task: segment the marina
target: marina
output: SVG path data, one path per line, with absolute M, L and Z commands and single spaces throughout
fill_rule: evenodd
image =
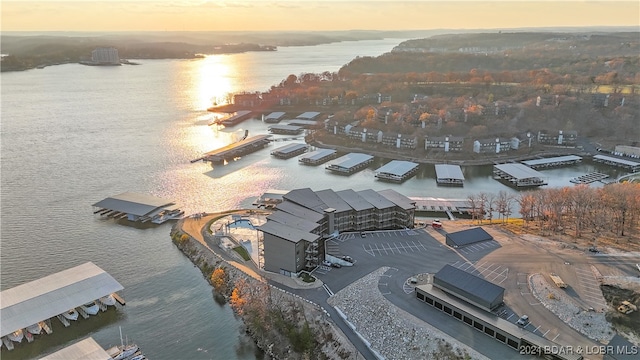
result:
M 318 112 L 304 112 L 296 117 L 296 120 L 314 120 L 322 113 Z
M 582 161 L 582 157 L 574 155 L 569 155 L 565 156 L 562 156 L 546 158 L 536 159 L 521 161 L 521 163 L 533 169 L 546 168 L 551 167 L 571 165 L 578 163 Z
M 436 181 L 438 185 L 444 185 L 463 186 L 465 178 L 459 165 L 443 164 L 435 164 L 436 177 Z
M 297 126 L 299 126 L 306 129 L 311 128 L 317 127 L 319 124 L 319 122 L 314 120 L 295 119 L 290 121 L 289 120 L 288 125 Z
M 308 146 L 306 144 L 296 143 L 292 143 L 294 144 L 289 144 L 278 148 L 271 152 L 271 155 L 277 158 L 284 159 L 288 159 L 299 155 L 304 153 L 308 150 Z
M 322 164 L 330 160 L 335 158 L 337 155 L 337 151 L 332 149 L 317 149 L 306 154 L 302 156 L 298 160 L 300 164 L 306 165 L 317 166 Z
M 386 181 L 397 182 L 402 182 L 415 175 L 418 169 L 419 164 L 413 162 L 397 160 L 390 161 L 390 162 L 375 170 L 375 177 L 380 180 Z
M 511 163 L 507 164 L 497 164 L 493 166 L 493 173 L 494 179 L 503 180 L 517 187 L 529 187 L 546 185 L 545 176 L 541 173 L 522 164 Z
M 362 153 L 350 153 L 340 157 L 327 166 L 326 169 L 338 174 L 343 175 L 350 175 L 363 169 L 373 162 L 374 157 L 370 155 Z
M 252 112 L 248 110 L 241 110 L 232 114 L 228 117 L 223 119 L 219 119 L 211 123 L 210 125 L 216 124 L 217 125 L 223 125 L 227 127 L 234 126 L 240 123 L 245 120 L 249 119 L 252 115 Z
M 451 220 L 455 219 L 454 213 L 461 217 L 468 217 L 472 211 L 468 201 L 465 199 L 449 199 L 429 197 L 424 198 L 420 197 L 409 197 L 416 203 L 415 208 L 416 214 L 433 215 L 437 213 L 444 213 Z
M 95 208 L 94 213 L 101 216 L 118 220 L 125 219 L 134 222 L 161 224 L 169 220 L 182 218 L 184 213 L 173 201 L 149 195 L 129 192 L 126 192 L 106 198 L 92 205 Z
M 291 124 L 287 125 L 283 125 L 277 124 L 279 125 L 273 125 L 268 127 L 268 131 L 273 134 L 293 135 L 297 135 L 301 133 L 304 129 L 300 126 L 292 125 Z
M 589 184 L 594 182 L 603 180 L 609 178 L 609 175 L 595 172 L 594 173 L 590 173 L 585 175 L 580 176 L 570 179 L 570 182 L 576 184 Z
M 591 159 L 595 162 L 603 163 L 604 164 L 619 167 L 634 173 L 640 171 L 640 163 L 638 162 L 627 160 L 609 156 L 601 155 L 596 155 Z
M 221 163 L 245 155 L 255 152 L 264 148 L 270 143 L 270 139 L 273 135 L 257 135 L 206 153 L 201 158 L 191 161 L 194 162 L 199 160 L 208 161 L 214 163 Z
M 34 340 L 34 335 L 40 335 L 43 331 L 48 334 L 53 333 L 51 319 L 57 318 L 65 327 L 69 326 L 75 312 L 75 320 L 78 312 L 85 318 L 107 310 L 109 305 L 100 301 L 101 298 L 112 297 L 114 301 L 111 306 L 115 306 L 115 300 L 124 305 L 124 300 L 115 293 L 124 289 L 113 277 L 91 262 L 80 265 L 0 292 L 0 316 L 2 320 L 0 327 L 0 336 L 4 345 L 11 351 L 14 347 L 13 342 L 20 343 L 25 337 L 29 343 Z M 92 310 L 88 309 L 87 304 L 91 304 Z

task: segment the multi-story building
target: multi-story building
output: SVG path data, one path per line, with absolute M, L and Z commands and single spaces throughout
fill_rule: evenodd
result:
M 267 222 L 257 228 L 263 233 L 264 270 L 294 276 L 303 271 L 311 271 L 325 259 L 324 244 L 326 239 L 337 236 L 340 232 L 385 229 L 401 229 L 413 227 L 414 221 L 415 202 L 391 189 L 380 191 L 369 190 L 355 191 L 350 189 L 335 192 L 330 189 L 315 192 L 308 188 L 293 190 L 282 196 L 283 201 L 275 207 L 275 211 L 267 217 Z
M 425 150 L 434 149 L 438 149 L 443 150 L 446 152 L 453 152 L 462 151 L 464 142 L 464 137 L 448 136 L 425 136 Z
M 512 149 L 512 138 L 501 138 L 493 138 L 474 140 L 473 151 L 477 153 L 498 153 L 508 151 Z
M 574 146 L 576 145 L 578 133 L 574 130 L 562 131 L 564 130 L 559 130 L 556 134 L 555 132 L 539 131 L 537 138 L 538 143 L 546 145 Z
M 400 149 L 415 149 L 417 146 L 417 137 L 393 132 L 385 132 L 379 131 L 377 135 L 377 142 L 382 144 L 386 146 L 393 147 Z

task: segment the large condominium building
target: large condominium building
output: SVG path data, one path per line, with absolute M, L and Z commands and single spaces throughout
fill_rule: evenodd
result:
M 263 233 L 264 269 L 290 276 L 295 276 L 304 270 L 308 271 L 313 269 L 325 259 L 324 240 L 345 231 L 412 228 L 414 223 L 415 202 L 391 189 L 379 191 L 369 190 L 356 191 L 350 190 L 334 191 L 330 189 L 319 191 L 304 188 L 290 191 L 283 196 L 283 201 L 275 207 L 275 211 L 267 217 L 267 223 L 257 228 Z

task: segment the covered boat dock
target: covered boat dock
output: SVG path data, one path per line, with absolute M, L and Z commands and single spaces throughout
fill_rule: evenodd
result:
M 393 160 L 374 171 L 375 172 L 375 177 L 381 180 L 395 182 L 402 182 L 413 176 L 418 171 L 419 164 L 413 162 L 397 160 Z
M 504 180 L 517 187 L 538 186 L 546 185 L 547 183 L 543 174 L 522 164 L 511 163 L 507 164 L 498 164 L 494 165 L 493 170 L 494 179 Z
M 296 119 L 307 120 L 313 120 L 317 118 L 321 113 L 319 112 L 304 112 L 296 117 Z
M 160 224 L 166 221 L 173 219 L 181 218 L 184 214 L 173 201 L 149 195 L 129 192 L 125 192 L 102 200 L 92 205 L 96 209 L 93 214 L 98 214 L 103 217 L 107 217 L 117 219 L 126 219 L 130 221 L 149 222 Z
M 609 165 L 620 167 L 634 173 L 640 171 L 640 163 L 633 161 L 618 158 L 609 156 L 601 155 L 593 155 L 593 161 Z
M 282 159 L 288 159 L 298 155 L 302 154 L 308 150 L 308 146 L 306 144 L 296 143 L 292 143 L 294 144 L 289 144 L 278 148 L 271 152 L 272 156 Z
M 203 155 L 202 160 L 216 163 L 220 163 L 234 158 L 249 154 L 264 148 L 270 143 L 270 139 L 273 135 L 257 135 L 246 139 L 226 146 L 206 153 Z
M 273 112 L 263 117 L 263 121 L 266 123 L 277 123 L 281 121 L 285 114 L 285 112 Z
M 294 119 L 289 121 L 288 124 L 289 125 L 295 126 L 299 126 L 303 128 L 313 128 L 318 126 L 320 122 L 313 120 Z
M 428 197 L 428 198 L 411 197 L 410 199 L 416 202 L 415 209 L 416 213 L 446 213 L 451 220 L 455 219 L 453 215 L 455 213 L 466 216 L 470 214 L 471 208 L 467 199 L 449 199 Z
M 82 305 L 123 290 L 123 286 L 110 275 L 90 261 L 81 265 L 0 292 L 0 337 L 4 337 L 14 332 L 50 319 Z M 118 295 L 116 300 L 123 302 Z
M 268 131 L 274 134 L 295 135 L 299 134 L 304 130 L 301 126 L 289 125 L 282 125 L 278 124 L 280 125 L 273 125 L 268 127 Z
M 231 114 L 229 117 L 228 117 L 214 121 L 209 125 L 214 124 L 218 125 L 221 124 L 225 126 L 232 126 L 236 125 L 245 120 L 251 117 L 253 111 L 245 110 L 241 110 Z
M 552 167 L 560 166 L 571 165 L 578 163 L 582 161 L 582 157 L 574 155 L 569 155 L 565 156 L 562 156 L 547 158 L 536 159 L 521 161 L 521 163 L 533 169 Z
M 333 149 L 318 149 L 301 156 L 298 160 L 300 164 L 306 165 L 310 165 L 315 166 L 320 165 L 336 157 L 337 155 L 337 151 Z
M 436 176 L 436 180 L 437 184 L 442 185 L 449 185 L 462 186 L 465 178 L 459 165 L 443 164 L 435 164 Z
M 370 155 L 362 153 L 350 153 L 340 157 L 327 166 L 326 169 L 338 174 L 345 175 L 350 175 L 367 167 L 371 163 L 374 161 L 374 157 Z
M 91 337 L 85 339 L 61 349 L 53 353 L 40 358 L 39 360 L 113 360 L 113 359 L 106 350 L 105 350 Z

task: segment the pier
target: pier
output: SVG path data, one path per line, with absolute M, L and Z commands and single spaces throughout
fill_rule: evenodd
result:
M 362 153 L 349 153 L 337 159 L 327 166 L 326 169 L 338 174 L 345 175 L 350 175 L 363 169 L 373 162 L 374 157 L 370 155 Z
M 285 114 L 285 112 L 271 112 L 271 113 L 267 115 L 262 117 L 263 122 L 268 123 L 279 123 Z
M 130 221 L 143 223 L 150 222 L 157 224 L 161 224 L 172 219 L 179 219 L 185 214 L 173 201 L 149 195 L 129 192 L 125 192 L 117 195 L 112 196 L 93 204 L 93 208 L 99 208 L 93 213 L 101 216 L 117 220 L 126 219 Z
M 271 152 L 271 155 L 277 158 L 284 159 L 288 159 L 293 157 L 304 153 L 308 150 L 308 146 L 306 144 L 294 143 L 293 144 L 289 144 L 278 148 Z
M 317 121 L 313 120 L 293 119 L 295 120 L 290 120 L 287 125 L 299 126 L 303 128 L 313 128 L 318 126 L 321 124 Z
M 330 160 L 335 158 L 337 155 L 337 151 L 332 149 L 319 149 L 308 153 L 304 155 L 299 158 L 299 163 L 304 165 L 308 165 L 315 166 L 320 165 Z
M 595 162 L 604 163 L 602 164 L 610 165 L 623 168 L 629 171 L 634 173 L 640 171 L 640 163 L 633 161 L 618 158 L 609 156 L 601 155 L 596 155 L 591 159 Z
M 419 164 L 413 162 L 397 160 L 393 160 L 381 167 L 375 170 L 375 177 L 380 180 L 394 182 L 402 182 L 413 176 L 418 171 Z
M 605 180 L 603 179 L 609 178 L 609 175 L 604 174 L 595 172 L 570 179 L 570 182 L 576 184 L 589 184 L 598 181 Z
M 202 160 L 215 163 L 219 163 L 252 153 L 266 147 L 270 142 L 271 135 L 257 135 L 246 139 L 226 146 L 206 153 L 199 159 L 194 160 Z
M 451 220 L 455 219 L 453 213 L 463 216 L 469 216 L 472 211 L 469 202 L 465 199 L 450 199 L 427 197 L 429 198 L 411 197 L 409 198 L 416 202 L 415 209 L 416 213 L 445 213 Z
M 529 187 L 546 185 L 547 183 L 543 174 L 522 164 L 517 164 L 511 163 L 509 164 L 498 164 L 493 166 L 493 173 L 494 179 L 504 180 L 517 187 Z
M 300 126 L 290 125 L 273 125 L 268 127 L 268 131 L 273 134 L 293 135 L 297 135 L 301 133 L 304 129 Z
M 435 164 L 436 176 L 436 181 L 438 185 L 442 185 L 463 186 L 465 179 L 460 166 L 456 165 L 444 164 Z
M 250 118 L 252 114 L 252 111 L 246 110 L 241 110 L 234 113 L 230 116 L 224 119 L 220 119 L 216 120 L 208 125 L 223 125 L 227 127 L 236 125 L 245 120 Z
M 553 167 L 571 165 L 578 163 L 582 161 L 582 157 L 574 155 L 568 155 L 566 156 L 562 156 L 547 158 L 536 159 L 521 161 L 521 163 L 533 169 Z

